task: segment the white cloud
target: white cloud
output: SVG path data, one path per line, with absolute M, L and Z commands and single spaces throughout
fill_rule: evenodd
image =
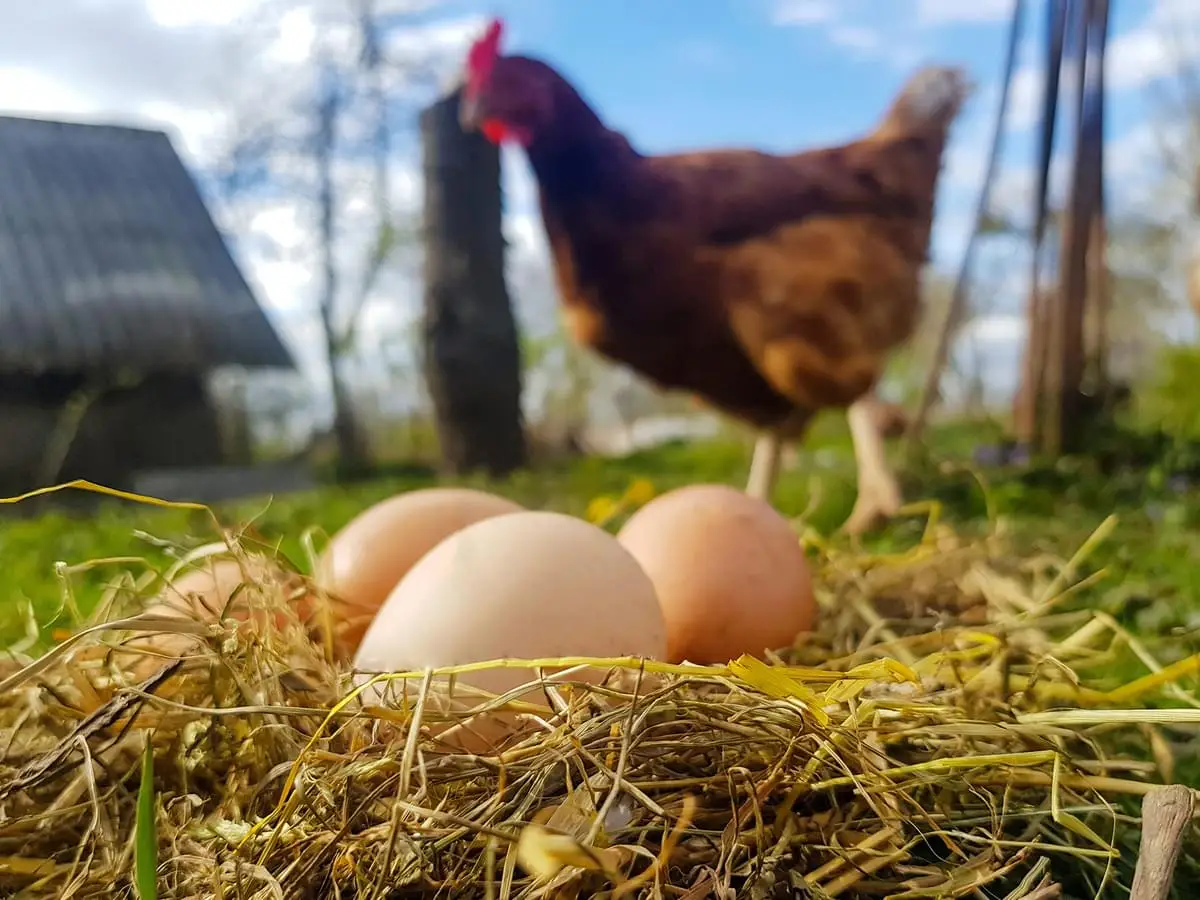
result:
M 1134 88 L 1144 86 L 1155 80 L 1176 73 L 1181 65 L 1194 66 L 1194 57 L 1200 46 L 1200 7 L 1189 0 L 1153 0 L 1146 15 L 1138 26 L 1113 38 L 1108 53 L 1109 64 L 1107 73 L 1113 86 L 1119 88 Z
M 955 0 L 893 0 L 886 4 L 873 0 L 776 0 L 770 17 L 775 25 L 809 29 L 819 32 L 831 45 L 863 57 L 883 60 L 899 68 L 914 66 L 929 49 L 929 37 L 937 29 L 956 24 L 992 24 L 1008 16 L 1012 8 L 1012 0 L 976 0 L 966 3 Z
M 883 35 L 879 30 L 862 25 L 842 24 L 836 24 L 830 26 L 829 33 L 830 40 L 834 43 L 847 48 L 868 52 L 879 51 L 884 43 Z
M 870 4 L 859 0 L 845 0 L 839 3 L 832 0 L 778 0 L 773 12 L 773 21 L 777 26 L 809 29 L 819 33 L 834 46 L 868 58 L 886 58 L 903 49 L 904 41 L 890 38 L 880 25 L 877 11 L 873 14 Z M 907 58 L 909 52 L 902 54 Z
M 989 23 L 1005 19 L 1011 15 L 1014 5 L 1014 0 L 971 0 L 967 3 L 962 0 L 916 0 L 916 18 L 922 24 L 928 26 L 937 26 L 954 23 Z
M 1044 74 L 1039 66 L 1028 65 L 1020 68 L 1014 73 L 1010 87 L 1009 108 L 1007 126 L 1014 129 L 1025 129 L 1036 123 L 1041 114 L 1042 96 L 1044 89 Z M 1071 72 L 1073 66 L 1069 63 L 1064 66 L 1064 78 L 1069 82 L 1073 80 Z
M 40 114 L 52 109 L 61 115 L 76 116 L 93 112 L 95 99 L 87 93 L 30 66 L 18 65 L 0 66 L 0 104 L 6 111 L 16 114 Z
M 827 23 L 836 19 L 839 5 L 835 0 L 779 0 L 773 11 L 773 21 L 779 25 L 814 25 Z
M 1179 152 L 1182 157 L 1194 160 L 1200 158 L 1193 147 L 1184 145 L 1186 126 L 1174 127 L 1148 119 L 1134 126 L 1118 137 L 1109 141 L 1105 151 L 1105 163 L 1106 177 L 1110 182 L 1120 185 L 1123 191 L 1138 190 L 1145 191 L 1163 175 L 1164 153 L 1168 150 Z M 1190 178 L 1194 173 L 1188 172 Z
M 253 0 L 207 0 L 203 3 L 191 4 L 176 3 L 171 0 L 146 0 L 146 9 L 151 18 L 158 24 L 166 28 L 184 28 L 200 26 L 227 26 L 233 24 L 250 11 L 253 5 Z
M 962 335 L 965 340 L 991 344 L 1017 343 L 1025 340 L 1026 325 L 1023 317 L 1013 314 L 995 313 L 978 317 L 965 324 Z
M 1005 19 L 1011 14 L 1014 0 L 973 0 L 969 3 L 958 0 L 893 0 L 890 11 L 902 22 L 913 23 L 925 28 L 967 23 L 989 24 Z M 881 5 L 870 0 L 778 0 L 772 10 L 772 20 L 778 25 L 803 26 L 821 26 L 851 19 L 878 21 Z

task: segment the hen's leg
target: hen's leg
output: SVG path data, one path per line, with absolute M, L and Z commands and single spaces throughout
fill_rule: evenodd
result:
M 847 414 L 852 437 L 857 466 L 857 501 L 843 528 L 850 534 L 861 534 L 885 519 L 895 515 L 902 504 L 902 496 L 896 478 L 887 464 L 881 425 L 887 408 L 874 394 L 868 394 L 850 407 Z
M 756 441 L 746 491 L 748 495 L 770 503 L 780 466 L 782 451 L 782 442 L 780 437 L 772 432 L 763 432 Z

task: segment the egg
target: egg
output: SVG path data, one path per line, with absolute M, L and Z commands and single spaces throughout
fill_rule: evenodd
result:
M 314 579 L 317 585 L 334 598 L 340 642 L 351 659 L 369 625 L 390 593 L 420 558 L 446 538 L 466 526 L 491 517 L 520 511 L 524 508 L 512 501 L 486 492 L 461 488 L 430 488 L 395 495 L 362 511 L 333 536 L 318 561 Z
M 143 611 L 145 615 L 186 618 L 201 622 L 216 622 L 222 615 L 258 626 L 266 626 L 269 616 L 273 627 L 281 629 L 296 621 L 307 624 L 313 615 L 312 599 L 302 587 L 300 580 L 265 557 L 250 555 L 239 560 L 229 556 L 216 556 L 203 559 L 170 580 Z M 131 672 L 138 677 L 146 677 L 169 660 L 197 653 L 203 637 L 163 632 L 139 636 L 126 643 L 127 650 L 151 651 L 132 665 Z M 280 607 L 272 616 L 270 610 L 274 604 Z
M 618 533 L 618 540 L 637 560 L 654 585 L 667 627 L 667 659 L 674 662 L 688 661 L 699 664 L 721 664 L 745 654 L 757 655 L 791 645 L 798 634 L 812 629 L 816 613 L 810 570 L 794 529 L 770 505 L 727 486 L 703 484 L 685 487 L 659 496 L 633 514 Z
M 479 521 L 452 535 L 423 557 L 396 586 L 364 636 L 355 659 L 355 669 L 362 673 L 407 671 L 500 659 L 528 659 L 570 657 L 644 657 L 661 659 L 666 650 L 666 628 L 652 582 L 634 559 L 610 534 L 583 520 L 555 512 L 525 511 Z M 456 682 L 498 695 L 535 679 L 534 670 L 494 667 L 459 675 Z M 489 742 L 517 730 L 512 716 L 491 715 L 476 724 L 477 736 Z M 574 680 L 595 682 L 606 674 L 597 669 L 571 673 Z M 522 700 L 545 707 L 544 691 L 533 688 Z

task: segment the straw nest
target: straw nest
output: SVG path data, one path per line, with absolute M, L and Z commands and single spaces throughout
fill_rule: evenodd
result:
M 547 709 L 527 716 L 529 731 L 494 755 L 467 754 L 437 737 L 448 718 L 429 673 L 407 673 L 407 704 L 386 708 L 365 705 L 350 679 L 294 621 L 254 629 L 243 622 L 128 618 L 128 598 L 151 586 L 128 577 L 98 614 L 98 623 L 35 661 L 27 659 L 0 684 L 0 891 L 27 897 L 131 896 L 199 897 L 794 897 L 1044 897 L 1101 893 L 1128 880 L 1133 800 L 1170 775 L 1169 741 L 1153 729 L 1197 718 L 1179 711 L 1132 708 L 1173 692 L 1200 707 L 1176 682 L 1197 669 L 1195 658 L 1162 667 L 1103 614 L 1065 611 L 1079 560 L 1011 560 L 1002 534 L 968 542 L 933 526 L 920 546 L 900 556 L 876 557 L 820 550 L 821 629 L 782 659 L 733 661 L 726 667 L 665 666 L 629 660 L 592 661 L 614 671 L 607 684 L 546 685 Z M 184 659 L 151 658 L 127 646 L 141 632 L 193 633 Z M 1134 684 L 1102 691 L 1098 674 L 1131 645 L 1151 672 Z M 281 585 L 242 592 L 245 602 L 279 606 Z

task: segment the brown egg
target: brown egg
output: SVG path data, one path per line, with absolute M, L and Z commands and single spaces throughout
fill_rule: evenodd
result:
M 523 507 L 508 499 L 480 491 L 461 488 L 430 488 L 399 494 L 374 505 L 360 513 L 335 534 L 319 559 L 314 580 L 319 587 L 333 596 L 337 605 L 341 642 L 352 656 L 371 622 L 390 593 L 418 560 L 443 540 L 466 526 L 491 517 L 522 511 Z
M 249 556 L 240 560 L 225 555 L 202 560 L 165 585 L 154 602 L 143 611 L 146 615 L 189 618 L 201 622 L 214 622 L 223 614 L 234 619 L 266 626 L 269 620 L 274 628 L 283 629 L 291 622 L 309 623 L 313 617 L 313 599 L 303 590 L 301 580 L 265 557 Z M 134 675 L 147 676 L 172 659 L 196 653 L 203 638 L 192 635 L 158 633 L 134 638 L 125 645 L 128 650 L 143 648 L 152 652 L 133 665 Z M 280 609 L 272 615 L 271 607 L 277 605 Z
M 492 660 L 576 657 L 661 657 L 666 649 L 665 625 L 653 586 L 635 560 L 611 535 L 588 522 L 558 513 L 525 511 L 477 522 L 451 536 L 422 558 L 396 587 L 379 612 L 359 647 L 354 667 L 361 672 L 398 672 Z M 534 670 L 495 667 L 458 676 L 456 683 L 499 694 L 536 679 Z M 474 719 L 474 740 L 459 734 L 459 744 L 475 750 L 520 728 L 513 716 L 491 713 Z M 606 670 L 591 669 L 571 674 L 573 680 L 594 682 L 605 676 Z M 524 693 L 523 701 L 546 707 L 544 691 L 536 689 Z M 465 706 L 475 706 L 480 700 L 470 697 Z
M 654 584 L 667 627 L 669 661 L 719 665 L 744 654 L 757 655 L 791 645 L 798 634 L 812 629 L 816 611 L 809 568 L 795 531 L 770 505 L 724 485 L 694 485 L 663 494 L 635 513 L 618 533 L 618 540 L 637 559 Z

